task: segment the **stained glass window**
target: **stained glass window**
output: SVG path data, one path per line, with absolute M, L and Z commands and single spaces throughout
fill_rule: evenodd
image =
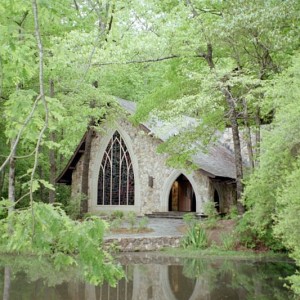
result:
M 105 152 L 104 153 L 101 164 L 98 181 L 98 194 L 97 205 L 134 205 L 134 174 L 131 159 L 125 143 L 118 131 L 116 131 L 109 142 Z

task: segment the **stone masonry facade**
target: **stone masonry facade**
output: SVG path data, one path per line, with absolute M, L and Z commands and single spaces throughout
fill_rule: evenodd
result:
M 92 144 L 89 174 L 89 212 L 122 210 L 125 211 L 134 211 L 139 215 L 155 212 L 167 212 L 169 208 L 169 195 L 172 185 L 177 178 L 182 174 L 186 176 L 190 182 L 194 190 L 196 198 L 196 213 L 203 213 L 203 204 L 208 201 L 212 200 L 213 191 L 211 179 L 199 170 L 189 173 L 183 170 L 177 170 L 166 165 L 167 154 L 157 154 L 156 149 L 161 142 L 160 140 L 150 135 L 142 125 L 138 126 L 133 126 L 129 121 L 122 119 L 112 125 L 107 125 L 103 127 L 101 131 L 95 133 Z M 97 205 L 97 191 L 99 171 L 102 158 L 110 139 L 116 130 L 118 131 L 125 142 L 131 157 L 135 180 L 135 204 L 126 206 L 124 205 Z M 82 171 L 83 155 L 77 164 L 72 176 L 72 196 L 81 193 Z M 153 180 L 153 185 L 148 183 L 150 179 Z

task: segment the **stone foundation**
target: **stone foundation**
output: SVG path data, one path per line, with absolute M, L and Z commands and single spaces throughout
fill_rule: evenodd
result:
M 178 248 L 180 245 L 180 241 L 182 237 L 133 237 L 129 238 L 113 238 L 105 239 L 103 244 L 107 247 L 113 245 L 117 248 L 122 252 L 128 252 L 151 251 L 156 251 L 166 247 Z

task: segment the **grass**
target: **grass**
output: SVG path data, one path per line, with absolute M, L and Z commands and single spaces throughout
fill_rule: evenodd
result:
M 265 252 L 257 252 L 250 250 L 225 250 L 215 247 L 210 247 L 208 248 L 199 250 L 176 248 L 164 248 L 161 252 L 169 256 L 183 257 L 190 258 L 210 257 L 223 258 L 242 259 L 269 260 L 273 259 L 277 261 L 279 260 L 290 261 L 292 260 L 284 253 L 276 253 L 271 251 Z

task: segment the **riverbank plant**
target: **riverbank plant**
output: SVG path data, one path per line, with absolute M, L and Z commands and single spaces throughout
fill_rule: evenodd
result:
M 207 247 L 208 245 L 208 238 L 205 230 L 201 225 L 200 223 L 196 223 L 189 227 L 187 232 L 181 241 L 181 246 L 184 248 L 203 249 Z
M 0 221 L 0 252 L 4 253 L 20 255 L 26 255 L 47 256 L 52 260 L 56 268 L 60 269 L 67 266 L 72 266 L 79 265 L 86 280 L 92 284 L 99 284 L 107 280 L 111 285 L 115 285 L 119 279 L 124 276 L 121 266 L 115 264 L 111 255 L 102 248 L 104 231 L 108 227 L 106 222 L 97 217 L 91 217 L 80 222 L 72 220 L 67 216 L 65 212 L 61 207 L 43 203 L 33 203 L 32 208 L 13 211 L 7 218 Z
M 233 234 L 235 233 L 221 233 L 220 238 L 220 248 L 224 250 L 234 250 L 237 244 L 237 237 Z

